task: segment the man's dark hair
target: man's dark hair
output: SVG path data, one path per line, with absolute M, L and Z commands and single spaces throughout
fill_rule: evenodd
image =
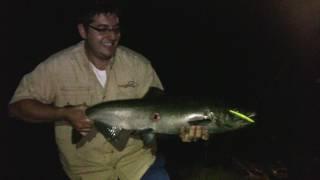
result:
M 120 9 L 119 4 L 115 1 L 117 0 L 86 0 L 85 2 L 81 3 L 81 5 L 79 9 L 78 18 L 78 22 L 79 24 L 83 24 L 86 26 L 93 22 L 93 19 L 95 15 L 104 14 L 114 14 L 120 17 Z

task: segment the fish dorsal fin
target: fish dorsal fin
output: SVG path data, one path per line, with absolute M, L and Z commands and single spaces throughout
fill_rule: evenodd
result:
M 125 148 L 130 136 L 132 131 L 123 129 L 116 127 L 110 126 L 104 123 L 102 123 L 98 121 L 96 121 L 95 124 L 96 129 L 113 145 L 116 149 L 120 151 L 124 149 Z
M 208 119 L 204 119 L 200 120 L 196 120 L 188 121 L 189 125 L 204 125 L 202 126 L 207 125 L 210 123 L 211 123 L 212 120 Z
M 146 99 L 153 98 L 157 98 L 161 97 L 165 95 L 164 91 L 156 87 L 150 87 L 148 91 L 144 96 L 143 98 L 148 98 Z

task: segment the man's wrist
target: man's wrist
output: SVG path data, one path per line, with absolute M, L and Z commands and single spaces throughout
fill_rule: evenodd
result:
M 63 107 L 58 107 L 56 110 L 56 115 L 55 116 L 56 118 L 54 119 L 61 120 L 67 120 L 68 118 L 67 119 L 68 114 L 67 116 L 68 112 L 67 114 L 67 108 Z

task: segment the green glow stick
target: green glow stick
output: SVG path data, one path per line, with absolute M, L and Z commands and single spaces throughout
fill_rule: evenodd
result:
M 233 110 L 229 110 L 230 113 L 239 117 L 249 122 L 254 123 L 255 121 L 251 118 L 239 112 Z

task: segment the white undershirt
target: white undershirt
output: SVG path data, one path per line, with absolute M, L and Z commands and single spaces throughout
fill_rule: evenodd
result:
M 90 62 L 90 64 L 96 76 L 102 87 L 105 87 L 106 82 L 107 78 L 107 75 L 106 70 L 100 70 L 97 68 Z

